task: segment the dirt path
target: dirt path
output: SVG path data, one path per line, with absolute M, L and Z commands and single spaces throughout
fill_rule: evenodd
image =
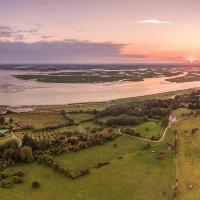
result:
M 155 143 L 159 143 L 164 139 L 168 129 L 171 128 L 171 124 L 169 124 L 165 129 L 162 136 L 159 140 L 153 140 L 141 137 L 129 135 L 124 133 L 121 133 L 121 129 L 119 129 L 119 133 L 120 135 L 124 135 L 129 137 L 138 139 L 149 142 Z
M 153 140 L 141 137 L 129 135 L 121 132 L 121 129 L 119 129 L 119 133 L 120 135 L 124 135 L 129 137 L 139 139 L 145 141 L 154 143 L 158 143 L 162 142 L 163 138 L 164 139 L 168 129 L 171 128 L 171 124 L 172 125 L 170 122 L 169 124 L 165 129 L 162 136 L 159 140 Z M 177 118 L 176 122 L 173 123 L 175 123 L 183 119 L 186 119 L 190 117 L 183 117 L 178 119 Z

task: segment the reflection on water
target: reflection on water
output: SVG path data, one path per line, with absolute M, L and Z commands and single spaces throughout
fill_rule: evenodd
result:
M 20 86 L 25 88 L 14 93 L 4 92 L 0 92 L 0 104 L 7 105 L 41 105 L 77 103 L 81 102 L 102 101 L 129 97 L 140 96 L 165 92 L 198 87 L 200 87 L 200 81 L 183 83 L 170 83 L 165 81 L 165 77 L 159 78 L 148 78 L 143 81 L 139 82 L 125 82 L 109 83 L 87 84 L 78 84 L 42 83 L 30 80 L 27 81 L 15 79 L 11 74 L 24 74 L 27 72 L 17 71 L 10 71 L 0 70 L 0 87 L 4 86 L 8 84 L 12 84 L 18 87 Z

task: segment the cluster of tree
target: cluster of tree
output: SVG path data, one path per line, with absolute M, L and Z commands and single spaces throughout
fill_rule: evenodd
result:
M 200 114 L 199 111 L 193 112 L 192 111 L 187 113 L 183 113 L 182 112 L 181 117 L 191 117 L 195 115 L 199 115 Z
M 8 160 L 0 159 L 0 171 L 2 171 L 7 168 L 15 165 L 15 164 L 12 160 Z
M 195 134 L 198 130 L 198 128 L 193 128 L 191 131 L 192 134 Z
M 124 117 L 120 116 L 118 117 L 113 117 L 107 120 L 106 125 L 109 127 L 118 126 L 122 126 L 129 125 L 134 126 L 142 123 L 148 120 L 146 119 L 148 118 L 142 117 L 137 118 L 135 117 Z
M 33 150 L 45 150 L 51 148 L 51 143 L 50 141 L 45 139 L 41 140 L 38 141 L 33 139 L 29 136 L 27 134 L 25 135 L 24 136 L 22 140 L 22 144 L 29 147 Z
M 106 127 L 95 127 L 91 129 L 91 133 L 96 133 L 101 131 Z
M 94 118 L 95 117 L 90 117 L 92 118 L 85 119 L 80 121 L 80 123 L 83 123 L 92 121 Z
M 0 152 L 0 169 L 5 169 L 7 167 L 14 165 L 15 162 L 27 162 L 25 163 L 32 162 L 34 160 L 33 153 L 31 148 L 27 146 L 24 146 L 20 148 L 17 148 L 19 147 L 14 144 L 16 143 L 11 142 L 0 146 L 1 147 Z
M 127 127 L 125 127 L 121 129 L 121 132 L 125 134 L 137 137 L 141 137 L 143 138 L 145 137 L 140 134 L 140 133 L 135 131 L 135 129 Z M 160 136 L 159 135 L 157 136 L 152 136 L 149 138 L 147 138 L 153 141 L 155 141 L 159 140 Z
M 142 149 L 142 150 L 146 150 L 150 148 L 152 146 L 148 143 L 146 144 L 145 144 L 143 148 Z
M 162 99 L 151 99 L 153 100 L 137 101 L 130 101 L 127 103 L 111 106 L 97 113 L 97 117 L 101 117 L 113 115 L 111 116 L 118 116 L 122 114 L 125 114 L 137 117 L 145 117 L 154 118 L 156 119 L 165 116 L 169 115 L 169 114 L 173 108 L 174 109 L 178 107 L 178 103 L 172 99 L 160 100 Z
M 107 116 L 113 116 L 118 117 L 123 114 L 127 114 L 128 115 L 138 117 L 136 118 L 143 117 L 156 119 L 160 119 L 168 117 L 172 110 L 183 107 L 187 107 L 193 109 L 200 109 L 200 89 L 199 91 L 193 92 L 189 94 L 182 95 L 178 95 L 173 98 L 163 99 L 155 99 L 140 101 L 134 101 L 134 100 L 123 103 L 117 105 L 111 106 L 103 110 L 96 113 L 96 118 L 99 118 Z M 200 114 L 200 110 L 195 114 Z
M 56 171 L 62 174 L 71 179 L 75 179 L 86 175 L 90 173 L 89 169 L 81 169 L 78 174 L 77 172 L 76 174 L 71 171 L 65 167 L 62 166 L 55 162 L 53 156 L 43 153 L 39 153 L 38 151 L 36 155 L 35 153 L 35 158 L 39 164 L 45 164 L 45 165 L 50 167 L 54 169 Z
M 76 152 L 77 151 L 88 148 L 92 146 L 102 144 L 108 141 L 110 141 L 119 136 L 120 135 L 113 132 L 109 132 L 107 133 L 97 133 L 87 134 L 83 134 L 68 136 L 61 136 L 58 138 L 56 138 L 51 141 L 45 141 L 47 140 L 39 141 L 33 140 L 32 138 L 27 135 L 24 136 L 23 141 L 22 140 L 23 144 L 24 145 L 28 146 L 35 151 L 36 150 L 48 150 L 53 155 L 59 155 L 63 153 L 63 152 L 72 151 Z
M 138 137 L 142 137 L 140 133 L 135 131 L 135 129 L 127 127 L 123 127 L 125 128 L 121 128 L 121 132 L 125 134 Z
M 98 111 L 95 109 L 91 110 L 87 110 L 85 111 L 81 109 L 81 110 L 68 111 L 68 113 L 73 114 L 85 113 L 90 114 L 96 114 Z M 61 113 L 67 114 L 66 111 L 62 110 Z
M 0 182 L 1 180 L 0 184 L 2 188 L 10 188 L 14 187 L 14 184 L 22 184 L 24 181 L 23 176 L 24 178 L 25 174 L 22 170 L 19 170 L 15 172 L 11 175 L 8 174 L 4 172 L 0 173 Z
M 175 96 L 174 100 L 178 102 L 180 107 L 187 107 L 191 109 L 200 109 L 200 100 L 199 102 L 200 94 L 200 90 L 196 90 L 198 91 L 194 91 L 189 94 L 181 95 L 179 95 Z

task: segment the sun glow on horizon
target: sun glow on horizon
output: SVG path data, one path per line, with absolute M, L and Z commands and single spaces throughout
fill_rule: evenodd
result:
M 186 60 L 190 62 L 191 64 L 195 62 L 197 59 L 195 56 L 191 56 L 186 59 Z

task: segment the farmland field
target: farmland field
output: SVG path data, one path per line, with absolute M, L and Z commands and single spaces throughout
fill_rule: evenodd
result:
M 74 123 L 78 123 L 82 121 L 83 120 L 88 120 L 94 118 L 94 115 L 85 113 L 79 113 L 77 114 L 69 114 L 70 118 L 71 118 L 76 122 Z
M 188 114 L 193 111 L 191 110 L 193 109 L 184 108 L 180 108 L 175 110 L 171 113 L 177 116 L 177 118 L 181 118 L 182 116 L 183 115 Z
M 54 126 L 60 124 L 60 123 L 64 123 L 66 120 L 62 115 L 55 113 L 21 113 L 19 114 L 14 114 L 10 115 L 16 123 L 17 122 L 26 122 L 28 123 L 35 128 L 42 128 L 50 126 Z
M 178 190 L 178 199 L 183 200 L 189 199 L 198 200 L 200 195 L 200 188 L 199 190 L 200 184 L 200 174 L 199 170 L 200 164 L 200 159 L 199 154 L 200 150 L 199 146 L 200 140 L 200 134 L 199 130 L 195 133 L 193 135 L 192 130 L 198 127 L 200 127 L 200 119 L 198 116 L 197 118 L 193 118 L 185 119 L 176 124 L 174 127 L 178 132 L 178 140 L 179 146 L 177 160 L 177 168 Z M 192 188 L 190 190 L 189 185 L 192 185 Z
M 0 189 L 1 195 L 5 197 L 4 200 L 20 199 L 31 200 L 36 199 L 41 200 L 45 198 L 50 200 L 52 199 L 61 200 L 65 199 L 82 200 L 94 199 L 98 200 L 107 199 L 107 200 L 114 199 L 119 200 L 123 199 L 128 200 L 133 199 L 142 200 L 151 199 L 149 200 L 161 199 L 166 200 L 170 198 L 171 194 L 171 184 L 173 184 L 173 164 L 173 152 L 168 150 L 165 143 L 151 147 L 155 150 L 165 149 L 166 153 L 164 160 L 157 160 L 154 153 L 152 153 L 150 149 L 146 151 L 141 150 L 144 142 L 132 139 L 122 136 L 115 141 L 119 145 L 114 148 L 112 142 L 102 146 L 98 146 L 79 153 L 79 152 L 67 155 L 67 154 L 57 158 L 61 162 L 66 165 L 68 165 L 75 170 L 80 167 L 84 167 L 88 165 L 88 163 L 92 163 L 91 169 L 93 168 L 97 162 L 104 159 L 112 161 L 110 164 L 99 169 L 93 169 L 88 176 L 75 180 L 71 180 L 53 171 L 47 167 L 38 164 L 20 165 L 14 168 L 9 168 L 8 171 L 19 169 L 23 169 L 26 173 L 24 184 L 16 186 L 10 190 Z M 31 187 L 31 181 L 38 180 L 41 184 L 41 188 L 34 190 Z M 117 159 L 118 155 L 122 155 L 123 159 Z M 107 155 L 103 153 L 107 151 Z
M 138 125 L 134 127 L 137 133 L 138 132 L 139 132 L 141 136 L 146 137 L 144 138 L 149 138 L 153 136 L 157 137 L 159 138 L 162 134 L 164 130 L 164 127 L 162 127 L 159 121 L 150 121 L 146 122 L 142 124 Z
M 145 97 L 125 99 L 107 103 L 101 103 L 99 109 L 95 110 L 95 103 L 75 105 L 71 105 L 72 111 L 67 105 L 59 106 L 39 106 L 35 111 L 27 113 L 8 113 L 1 116 L 6 117 L 10 116 L 11 121 L 7 123 L 2 122 L 1 127 L 10 127 L 9 132 L 10 137 L 14 135 L 18 140 L 22 140 L 22 147 L 15 147 L 19 149 L 30 147 L 35 158 L 33 162 L 29 164 L 21 162 L 16 162 L 15 166 L 8 167 L 3 171 L 10 176 L 0 181 L 0 185 L 6 181 L 12 183 L 12 173 L 21 170 L 25 172 L 24 180 L 24 184 L 14 184 L 14 187 L 7 189 L 0 187 L 0 193 L 5 200 L 20 199 L 35 200 L 50 199 L 62 200 L 66 199 L 79 200 L 119 200 L 123 199 L 128 200 L 172 200 L 176 195 L 176 199 L 192 199 L 196 200 L 200 194 L 198 187 L 200 186 L 198 168 L 199 168 L 198 145 L 200 141 L 199 132 L 200 123 L 199 110 L 177 106 L 177 108 L 169 110 L 169 105 L 176 106 L 174 99 L 166 99 L 168 95 L 174 95 L 174 93 L 160 95 L 161 99 L 150 97 Z M 179 118 L 186 117 L 178 121 L 169 125 L 168 117 L 170 113 Z M 16 123 L 20 121 L 30 123 L 33 128 L 18 128 Z M 34 189 L 31 185 L 34 180 L 40 182 L 40 188 Z M 12 153 L 12 148 L 7 151 L 3 151 L 1 158 L 8 156 Z M 190 98 L 196 98 L 196 93 L 192 93 Z M 183 100 L 188 96 L 178 97 Z M 31 154 L 26 154 L 22 153 L 23 157 Z M 130 132 L 121 132 L 124 129 Z M 8 136 L 0 138 L 3 140 Z M 16 157 L 21 155 L 16 154 Z

